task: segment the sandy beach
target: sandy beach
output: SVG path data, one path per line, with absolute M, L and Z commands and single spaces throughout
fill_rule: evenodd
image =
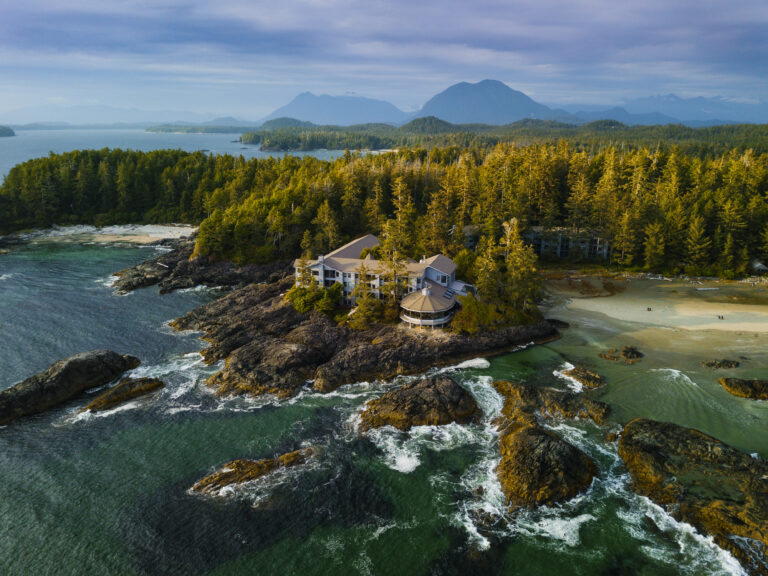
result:
M 547 279 L 545 286 L 552 301 L 568 309 L 603 314 L 614 319 L 653 326 L 689 330 L 713 330 L 729 332 L 745 332 L 768 333 L 768 282 L 751 283 L 710 280 L 705 281 L 685 279 L 652 279 L 627 277 L 604 279 L 598 277 L 570 278 Z

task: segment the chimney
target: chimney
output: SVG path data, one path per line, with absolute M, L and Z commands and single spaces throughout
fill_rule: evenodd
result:
M 324 261 L 324 255 L 320 254 L 318 257 L 318 262 L 322 264 Z
M 431 294 L 431 288 L 427 283 L 422 290 L 422 294 L 426 296 L 432 295 Z

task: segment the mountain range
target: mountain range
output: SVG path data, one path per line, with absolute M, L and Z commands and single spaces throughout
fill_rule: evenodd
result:
M 373 123 L 403 124 L 413 119 L 432 116 L 454 124 L 476 123 L 502 125 L 525 119 L 553 120 L 573 124 L 582 124 L 598 120 L 614 120 L 630 125 L 686 124 L 692 127 L 733 123 L 768 123 L 768 103 L 735 101 L 722 98 L 682 98 L 673 94 L 627 100 L 619 106 L 573 105 L 561 108 L 547 106 L 497 80 L 486 79 L 476 83 L 460 82 L 449 87 L 432 97 L 417 112 L 406 112 L 384 100 L 348 95 L 332 95 L 303 92 L 259 121 L 248 121 L 230 117 L 210 119 L 198 113 L 163 111 L 146 111 L 100 106 L 83 106 L 19 110 L 0 119 L 10 126 L 23 129 L 46 128 L 65 128 L 74 126 L 105 127 L 121 124 L 125 127 L 144 127 L 160 123 L 191 126 L 221 126 L 254 127 L 275 119 L 290 118 L 319 125 L 347 125 Z
M 304 92 L 266 117 L 265 121 L 280 118 L 290 118 L 322 125 L 348 125 L 378 122 L 401 124 L 412 119 L 431 116 L 456 124 L 478 123 L 496 125 L 508 124 L 524 119 L 552 120 L 576 124 L 582 124 L 598 120 L 615 120 L 628 125 L 651 125 L 682 124 L 700 126 L 734 123 L 768 123 L 768 104 L 735 102 L 720 98 L 697 98 L 685 99 L 674 95 L 658 96 L 625 101 L 622 106 L 607 107 L 593 106 L 570 106 L 567 110 L 547 106 L 497 80 L 486 79 L 476 83 L 462 82 L 451 86 L 429 99 L 419 111 L 409 114 L 384 101 L 354 96 L 316 95 L 310 92 Z

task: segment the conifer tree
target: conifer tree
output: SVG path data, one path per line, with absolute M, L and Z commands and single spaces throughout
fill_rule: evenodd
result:
M 699 215 L 694 215 L 691 219 L 686 240 L 687 264 L 686 270 L 690 273 L 697 274 L 701 274 L 710 263 L 712 240 L 707 236 L 704 219 Z
M 521 312 L 525 313 L 532 305 L 539 292 L 540 282 L 537 270 L 537 258 L 531 246 L 525 244 L 517 221 L 514 217 L 511 221 L 504 223 L 505 273 L 505 292 L 504 297 L 516 318 Z
M 649 224 L 645 227 L 644 268 L 649 271 L 658 272 L 662 271 L 664 265 L 665 253 L 665 241 L 663 231 L 663 225 L 659 222 L 654 222 Z

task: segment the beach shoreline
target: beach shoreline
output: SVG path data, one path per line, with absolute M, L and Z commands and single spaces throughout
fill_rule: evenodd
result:
M 655 278 L 624 276 L 610 278 L 594 276 L 570 276 L 563 278 L 551 278 L 544 281 L 548 300 L 544 307 L 552 311 L 564 308 L 571 311 L 602 314 L 616 320 L 641 324 L 648 326 L 697 331 L 711 330 L 740 333 L 745 332 L 768 333 L 768 283 L 761 282 L 752 283 L 712 279 L 670 278 Z
M 191 236 L 197 231 L 197 227 L 191 225 L 170 223 L 172 224 L 138 224 L 116 225 L 100 227 L 88 225 L 57 226 L 47 229 L 16 233 L 4 237 L 0 237 L 0 241 L 19 243 L 97 243 L 111 244 L 116 243 L 140 245 L 150 245 L 169 240 L 175 240 Z

